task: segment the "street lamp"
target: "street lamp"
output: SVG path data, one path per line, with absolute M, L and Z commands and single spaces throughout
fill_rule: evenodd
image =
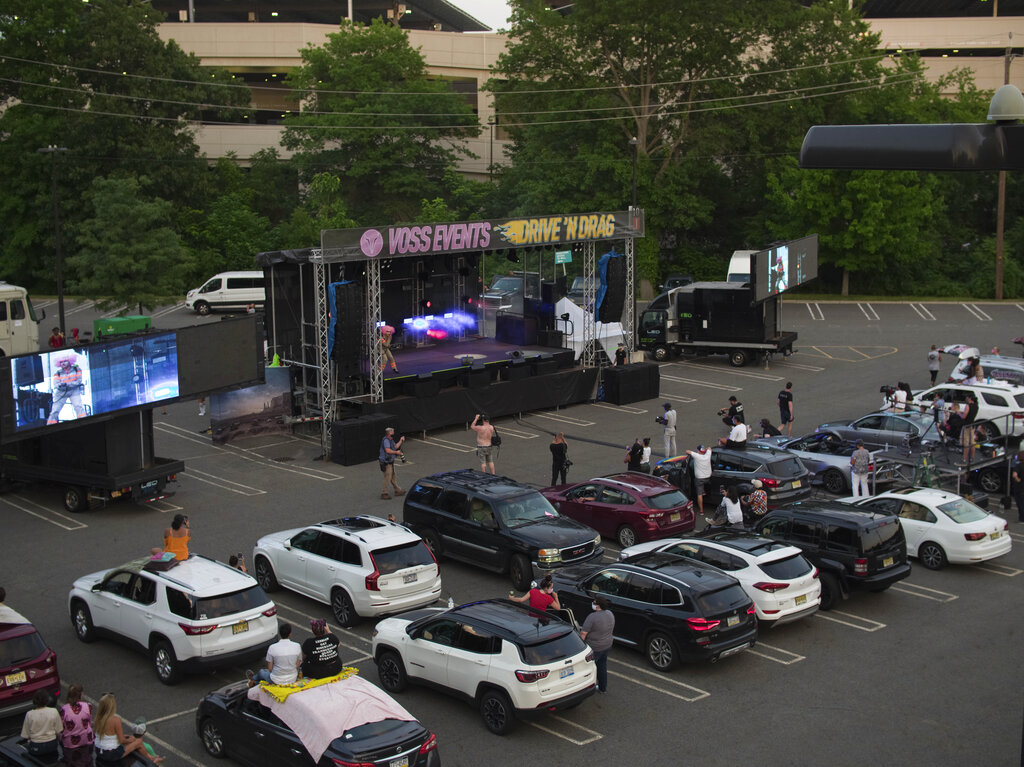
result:
M 1024 97 L 1016 85 L 1004 84 L 995 93 L 990 103 L 988 119 L 996 121 L 998 125 L 1012 125 L 1024 118 Z M 995 294 L 996 300 L 1002 300 L 1003 294 L 1004 238 L 1006 180 L 1006 170 L 1000 170 L 998 180 L 996 235 Z
M 62 269 L 61 232 L 57 191 L 56 157 L 58 152 L 66 152 L 67 148 L 53 145 L 38 149 L 40 153 L 49 154 L 51 158 L 51 194 L 54 226 L 55 248 L 55 271 L 58 301 L 59 324 L 60 332 L 65 334 L 65 316 Z
M 633 148 L 632 183 L 632 199 L 631 209 L 637 208 L 637 186 L 638 164 L 639 141 L 637 137 L 631 137 L 629 143 Z
M 496 116 L 492 114 L 488 116 L 487 121 L 490 133 L 489 154 L 488 177 L 490 182 L 493 180 L 493 159 L 494 137 L 494 129 L 496 122 Z

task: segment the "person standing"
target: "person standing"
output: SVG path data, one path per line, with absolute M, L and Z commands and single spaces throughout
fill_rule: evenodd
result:
M 70 767 L 93 767 L 94 736 L 92 722 L 94 717 L 91 705 L 82 701 L 83 687 L 79 684 L 71 684 L 68 690 L 65 704 L 60 708 L 59 713 L 63 726 L 61 742 L 64 764 Z
M 58 327 L 54 327 L 52 330 L 51 335 L 48 339 L 48 346 L 52 349 L 59 349 L 65 347 L 65 337 Z
M 614 366 L 622 366 L 626 364 L 627 352 L 624 343 L 620 342 L 617 347 L 615 353 L 615 359 Z
M 963 427 L 961 430 L 961 445 L 963 449 L 962 459 L 964 464 L 968 464 L 973 460 L 975 448 L 975 423 L 979 408 L 975 395 L 970 391 L 966 397 L 967 402 L 963 419 Z
M 302 649 L 300 645 L 290 639 L 292 628 L 290 624 L 282 622 L 279 627 L 279 640 L 268 647 L 266 657 L 267 667 L 255 673 L 247 670 L 246 674 L 250 681 L 250 686 L 262 681 L 277 685 L 284 685 L 293 684 L 298 680 L 302 657 Z
M 315 679 L 327 678 L 341 673 L 343 666 L 339 651 L 339 640 L 330 631 L 325 619 L 314 619 L 309 622 L 313 635 L 301 644 L 302 658 L 301 670 L 304 677 Z
M 792 391 L 792 382 L 787 382 L 785 388 L 779 392 L 778 401 L 780 416 L 780 432 L 784 427 L 788 436 L 792 436 L 792 422 L 795 420 L 794 415 L 794 403 Z
M 703 500 L 705 492 L 705 487 L 712 474 L 712 468 L 711 464 L 712 452 L 703 445 L 699 445 L 697 451 L 686 451 L 693 463 L 693 468 L 695 483 L 694 490 L 697 500 L 699 512 L 704 514 L 703 504 Z
M 928 364 L 928 369 L 930 377 L 930 385 L 935 386 L 937 375 L 940 369 L 941 353 L 937 350 L 936 345 L 932 344 L 927 356 Z
M 381 326 L 381 335 L 380 340 L 383 356 L 381 368 L 382 370 L 386 369 L 387 364 L 389 363 L 394 373 L 398 373 L 396 363 L 391 348 L 394 332 L 394 328 L 388 325 Z
M 558 484 L 557 480 L 560 476 L 561 480 L 561 484 L 566 484 L 567 466 L 567 444 L 563 432 L 558 432 L 549 446 L 552 457 L 552 471 L 551 486 Z
M 1018 514 L 1018 523 L 1024 524 L 1024 451 L 1017 453 L 1012 463 L 1011 482 L 1011 493 L 1017 506 Z
M 597 676 L 597 688 L 599 693 L 607 693 L 607 657 L 613 642 L 615 620 L 614 615 L 610 610 L 610 604 L 604 596 L 596 596 L 592 604 L 593 612 L 587 616 L 580 630 L 580 635 L 584 642 L 593 650 Z
M 664 415 L 656 418 L 657 422 L 663 425 L 664 429 L 664 457 L 669 458 L 676 455 L 676 429 L 677 415 L 670 402 L 665 402 L 663 405 Z
M 394 439 L 394 427 L 386 427 L 384 436 L 381 443 L 379 454 L 380 467 L 383 474 L 383 483 L 380 499 L 390 499 L 389 489 L 393 488 L 395 497 L 403 496 L 405 491 L 398 486 L 394 465 L 395 457 L 403 455 L 401 447 L 404 442 L 405 436 L 401 437 L 396 443 Z
M 643 446 L 639 437 L 636 437 L 632 445 L 628 448 L 626 457 L 627 467 L 628 471 L 640 471 L 640 467 L 643 455 Z
M 639 470 L 650 475 L 651 471 L 651 465 L 650 461 L 652 454 L 652 449 L 650 446 L 650 437 L 644 437 L 643 442 L 642 455 Z
M 931 406 L 933 413 L 934 422 L 941 426 L 945 421 L 946 402 L 941 391 L 938 391 Z
M 495 468 L 493 458 L 493 438 L 495 431 L 486 414 L 477 414 L 470 427 L 476 432 L 477 446 L 477 454 L 481 462 L 481 472 L 495 474 Z
M 851 467 L 852 493 L 853 497 L 867 497 L 871 495 L 869 487 L 870 457 L 869 451 L 865 448 L 862 440 L 857 440 L 855 449 L 852 454 L 850 463 Z

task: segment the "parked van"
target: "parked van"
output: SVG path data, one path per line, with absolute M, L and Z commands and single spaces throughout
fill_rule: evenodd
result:
M 38 323 L 45 318 L 45 311 L 37 318 L 26 289 L 0 281 L 0 357 L 40 351 Z
M 262 308 L 265 302 L 265 290 L 264 275 L 262 271 L 237 271 L 220 273 L 211 278 L 201 287 L 188 292 L 185 303 L 186 307 L 201 315 L 206 315 L 215 310 L 231 310 L 246 309 L 249 304 L 255 304 L 257 308 Z
M 728 268 L 727 275 L 727 282 L 731 282 L 746 283 L 751 281 L 751 257 L 759 251 L 753 250 L 736 250 L 732 254 Z

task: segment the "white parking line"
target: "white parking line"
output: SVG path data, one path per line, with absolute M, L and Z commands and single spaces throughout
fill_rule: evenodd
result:
M 1024 305 L 1019 304 L 1015 304 L 1016 307 L 1022 311 L 1024 311 Z
M 559 414 L 535 411 L 530 413 L 530 417 L 537 417 L 577 426 L 586 427 L 595 425 L 595 422 L 566 416 Z
M 871 321 L 879 320 L 880 318 L 870 303 L 858 303 L 857 305 L 867 319 Z
M 1024 570 L 1013 568 L 995 563 L 991 562 L 987 562 L 985 563 L 976 565 L 976 568 L 981 570 L 1008 577 L 1014 577 L 1024 572 Z
M 669 399 L 674 402 L 685 404 L 691 404 L 697 402 L 698 400 L 694 398 L 686 397 L 686 396 L 660 390 L 660 396 Z
M 883 628 L 887 625 L 845 612 L 836 610 L 832 610 L 827 613 L 819 612 L 815 614 L 816 617 L 824 619 L 860 630 L 867 632 L 873 632 Z M 837 615 L 842 615 L 849 619 L 849 621 L 834 617 Z M 857 623 L 851 621 L 859 621 L 861 624 Z
M 475 448 L 467 446 L 463 444 L 435 437 L 429 437 L 420 441 L 425 444 L 464 453 L 470 453 L 475 452 Z
M 169 513 L 175 511 L 181 511 L 183 507 L 170 502 L 166 499 L 159 499 L 161 500 L 151 502 L 145 505 L 149 508 L 153 508 L 160 513 Z
M 774 381 L 780 381 L 784 378 L 763 373 L 747 371 L 743 371 L 733 368 L 723 368 L 710 365 L 690 362 L 680 362 L 675 364 L 687 368 L 703 369 L 733 377 L 743 377 L 761 380 Z
M 603 738 L 603 735 L 597 732 L 562 717 L 555 715 L 551 715 L 545 719 L 553 719 L 559 721 L 564 725 L 574 727 L 590 735 L 590 737 L 583 739 L 572 738 L 564 733 L 544 726 L 534 721 L 528 721 L 527 723 L 543 731 L 565 740 L 578 746 L 582 746 L 594 742 Z
M 265 494 L 268 491 L 255 488 L 228 480 L 209 473 L 192 468 L 184 476 L 188 479 L 194 479 L 228 491 L 245 496 L 253 496 Z
M 746 652 L 783 665 L 789 665 L 804 660 L 804 656 L 758 641 L 756 645 L 752 648 L 747 650 Z M 769 653 L 762 652 L 765 648 Z M 775 654 L 781 657 L 774 657 Z
M 501 434 L 503 436 L 507 435 L 522 439 L 535 439 L 539 437 L 539 435 L 533 432 L 528 432 L 515 429 L 503 424 Z
M 657 691 L 688 702 L 694 702 L 710 696 L 710 692 L 705 691 L 678 681 L 672 678 L 609 656 L 609 661 L 617 663 L 634 671 L 655 677 L 660 681 L 665 682 L 695 693 L 695 696 L 689 696 L 643 682 L 633 676 L 609 670 L 609 674 L 622 678 L 649 689 Z
M 784 359 L 776 362 L 773 364 L 783 367 L 799 369 L 811 372 L 821 372 L 826 369 L 823 367 L 791 362 L 789 359 Z M 782 378 L 778 378 L 775 380 L 783 380 Z
M 927 321 L 933 321 L 937 319 L 923 304 L 917 303 L 910 303 L 909 305 L 918 315 L 918 316 Z
M 67 310 L 64 314 L 69 315 L 74 314 L 94 308 L 95 302 L 90 300 L 81 305 L 75 307 Z
M 184 715 L 190 714 L 194 714 L 197 708 L 193 708 L 156 718 L 147 718 L 146 721 L 147 726 L 177 718 Z
M 981 321 L 992 321 L 991 317 L 974 304 L 970 304 L 962 303 L 962 307 L 970 313 L 977 319 Z
M 621 412 L 634 415 L 641 415 L 646 413 L 649 411 L 645 409 L 631 407 L 627 405 L 615 406 L 604 403 L 591 403 L 596 407 L 613 410 L 617 412 Z
M 807 303 L 806 306 L 811 319 L 815 321 L 823 321 L 824 317 L 823 312 L 819 304 L 815 302 L 816 303 Z
M 1015 540 L 1019 542 L 1024 542 L 1024 534 L 1011 532 L 1010 535 L 1011 539 Z
M 184 301 L 175 304 L 160 310 L 154 313 L 152 313 L 151 317 L 162 317 L 175 312 L 180 308 L 184 306 Z
M 88 525 L 59 513 L 20 495 L 12 496 L 26 506 L 21 505 L 10 500 L 11 496 L 2 498 L 3 502 L 30 515 L 68 531 L 73 531 L 86 528 Z M 33 506 L 43 511 L 45 515 L 26 507 Z M 56 517 L 55 520 L 49 517 Z
M 660 379 L 680 383 L 684 383 L 693 386 L 732 392 L 737 392 L 742 391 L 742 387 L 732 386 L 724 384 L 713 383 L 675 376 L 662 374 Z
M 937 602 L 944 603 L 950 602 L 958 599 L 958 596 L 950 593 L 937 590 L 904 581 L 892 587 L 893 590 Z

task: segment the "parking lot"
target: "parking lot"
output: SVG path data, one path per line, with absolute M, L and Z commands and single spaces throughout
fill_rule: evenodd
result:
M 769 765 L 1017 764 L 1021 757 L 1021 622 L 1024 527 L 993 498 L 990 509 L 1008 518 L 1016 549 L 995 563 L 930 571 L 916 565 L 910 577 L 881 594 L 856 594 L 836 609 L 762 633 L 755 648 L 712 665 L 684 666 L 664 675 L 648 667 L 642 655 L 617 646 L 611 653 L 609 695 L 594 696 L 572 711 L 528 722 L 504 738 L 490 735 L 471 706 L 431 690 L 412 688 L 398 700 L 438 736 L 442 760 L 449 765 L 583 764 L 754 763 Z M 157 681 L 147 657 L 104 640 L 88 645 L 77 642 L 67 615 L 66 594 L 75 577 L 122 563 L 157 546 L 174 513 L 189 514 L 193 530 L 190 551 L 225 560 L 234 552 L 249 553 L 259 535 L 357 512 L 402 516 L 400 500 L 379 501 L 380 473 L 374 464 L 346 467 L 322 460 L 318 432 L 251 439 L 215 447 L 193 402 L 171 405 L 155 416 L 158 454 L 186 461 L 174 496 L 150 506 L 114 505 L 82 515 L 65 513 L 58 490 L 39 485 L 0 494 L 0 578 L 10 605 L 30 617 L 57 653 L 63 682 L 81 682 L 92 700 L 116 690 L 122 715 L 148 718 L 150 741 L 169 764 L 214 765 L 193 731 L 196 702 L 209 690 L 243 677 L 243 668 L 227 668 L 167 688 Z M 564 432 L 569 443 L 570 482 L 622 469 L 625 446 L 636 436 L 650 436 L 660 458 L 661 428 L 653 420 L 667 399 L 679 412 L 679 449 L 711 443 L 726 432 L 715 412 L 734 394 L 744 404 L 749 424 L 764 416 L 777 424 L 776 394 L 792 380 L 797 435 L 826 420 L 858 416 L 879 407 L 879 386 L 905 380 L 918 389 L 928 384 L 926 354 L 931 344 L 965 343 L 1015 356 L 1022 350 L 1010 340 L 1024 333 L 1024 305 L 1009 303 L 814 303 L 786 301 L 781 325 L 800 334 L 795 356 L 763 366 L 731 368 L 724 358 L 670 362 L 661 366 L 661 397 L 624 407 L 593 403 L 497 420 L 504 441 L 496 460 L 499 473 L 544 487 L 550 477 L 548 443 L 553 432 Z M 476 465 L 473 432 L 457 427 L 408 437 L 398 479 L 403 486 L 433 472 Z M 460 602 L 507 595 L 508 578 L 445 560 L 442 598 Z M 372 620 L 345 631 L 330 620 L 349 665 L 374 682 L 377 672 L 369 655 Z M 273 593 L 280 619 L 292 622 L 301 642 L 313 617 L 330 617 L 330 608 L 285 590 Z M 154 312 L 154 325 L 166 328 L 219 320 L 197 318 L 178 306 Z M 68 326 L 88 327 L 96 310 L 86 304 L 69 306 Z M 606 559 L 617 558 L 617 545 L 606 539 Z M 6 720 L 4 730 L 16 730 L 21 720 Z M 943 376 L 955 361 L 943 359 Z

